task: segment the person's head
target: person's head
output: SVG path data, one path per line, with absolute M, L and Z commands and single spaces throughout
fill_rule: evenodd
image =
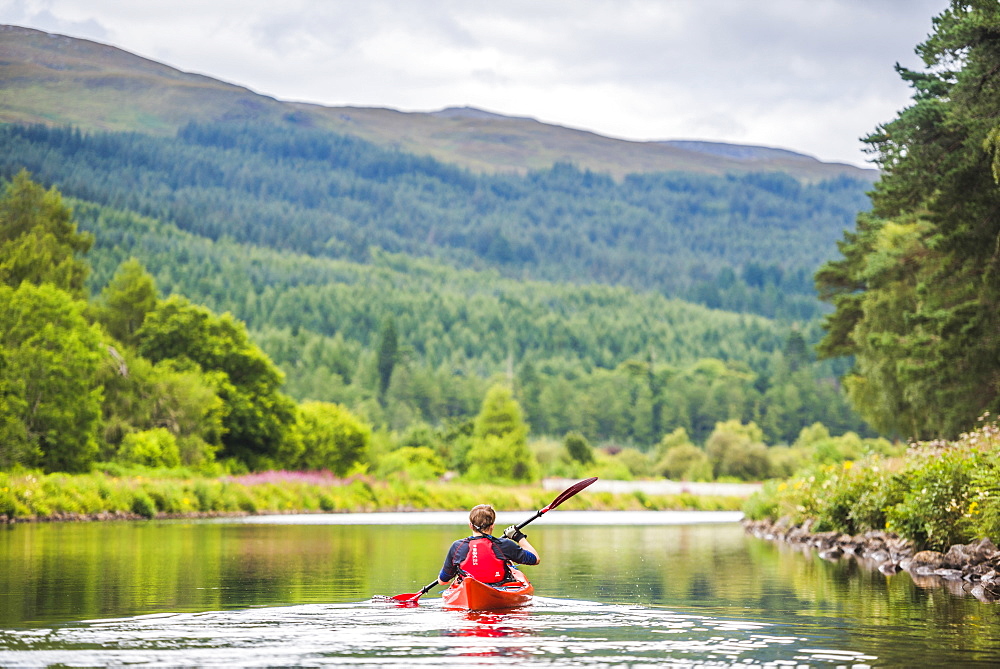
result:
M 472 508 L 469 515 L 469 519 L 470 525 L 473 529 L 482 533 L 488 533 L 495 523 L 496 512 L 490 504 L 481 504 Z

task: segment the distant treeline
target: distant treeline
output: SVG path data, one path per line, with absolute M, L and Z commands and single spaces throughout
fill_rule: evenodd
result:
M 822 313 L 813 285 L 814 270 L 835 253 L 835 242 L 867 204 L 867 182 L 842 178 L 808 186 L 782 174 L 751 174 L 723 177 L 676 173 L 627 176 L 622 182 L 565 164 L 526 175 L 477 175 L 435 160 L 377 147 L 359 139 L 313 130 L 261 126 L 189 124 L 174 138 L 156 138 L 134 133 L 84 133 L 73 129 L 10 125 L 0 127 L 0 175 L 8 178 L 25 167 L 42 183 L 58 186 L 64 194 L 157 218 L 209 240 L 224 239 L 316 256 L 370 262 L 373 249 L 435 259 L 458 268 L 495 269 L 507 277 L 565 282 L 610 284 L 655 291 L 715 308 L 807 321 Z
M 810 347 L 820 336 L 817 322 L 798 329 L 760 317 L 722 312 L 619 287 L 531 282 L 502 278 L 498 273 L 461 270 L 401 255 L 374 253 L 369 264 L 315 258 L 197 237 L 149 218 L 77 201 L 73 208 L 82 228 L 95 233 L 96 243 L 89 255 L 94 293 L 102 289 L 122 261 L 133 255 L 143 262 L 163 294 L 179 293 L 218 312 L 228 311 L 247 323 L 253 338 L 286 374 L 285 390 L 295 398 L 342 403 L 378 424 L 403 432 L 420 424 L 466 429 L 491 384 L 498 379 L 513 386 L 533 436 L 580 432 L 596 443 L 633 444 L 645 450 L 679 427 L 701 444 L 719 421 L 757 422 L 769 443 L 793 443 L 803 427 L 820 421 L 836 434 L 851 430 L 867 436 L 872 434 L 848 407 L 835 380 L 838 370 L 830 362 L 816 363 Z

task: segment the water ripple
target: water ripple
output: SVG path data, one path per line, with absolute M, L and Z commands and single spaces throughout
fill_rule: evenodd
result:
M 0 631 L 0 665 L 12 667 L 60 665 L 69 666 L 121 665 L 168 666 L 311 666 L 392 667 L 517 665 L 522 666 L 568 667 L 867 666 L 877 658 L 843 649 L 817 647 L 817 639 L 791 635 L 779 625 L 682 613 L 655 608 L 538 598 L 530 608 L 503 613 L 474 613 L 444 610 L 437 599 L 428 600 L 414 609 L 370 602 L 255 608 L 241 610 L 149 615 L 118 619 L 92 620 L 40 629 Z

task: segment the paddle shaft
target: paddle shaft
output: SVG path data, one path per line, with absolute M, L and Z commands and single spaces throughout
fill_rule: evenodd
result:
M 555 508 L 587 487 L 596 481 L 598 477 L 594 477 L 580 481 L 561 493 L 551 502 L 546 506 L 539 510 L 531 517 L 519 524 L 515 526 L 518 531 L 541 516 L 548 511 Z

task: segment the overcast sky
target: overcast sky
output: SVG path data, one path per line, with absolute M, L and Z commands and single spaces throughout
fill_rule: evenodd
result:
M 913 48 L 931 32 L 931 20 L 948 6 L 947 0 L 493 0 L 0 0 L 0 23 L 20 25 L 111 44 L 183 70 L 201 73 L 282 99 L 341 105 L 390 107 L 410 112 L 466 105 L 634 140 L 699 139 L 789 148 L 826 160 L 866 164 L 859 140 L 909 104 L 910 91 L 893 70 L 894 63 L 920 67 Z

